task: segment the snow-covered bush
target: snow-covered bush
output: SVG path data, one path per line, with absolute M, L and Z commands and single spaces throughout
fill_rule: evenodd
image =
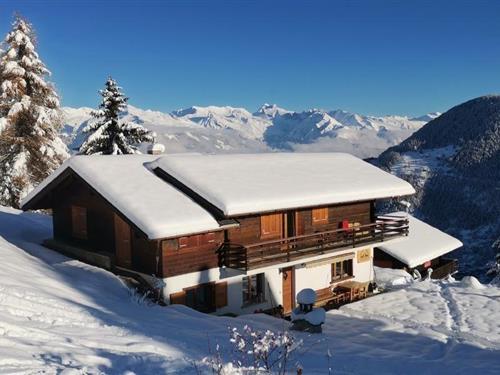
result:
M 151 292 L 147 291 L 143 293 L 139 292 L 137 289 L 131 288 L 129 290 L 131 300 L 135 303 L 142 305 L 148 306 L 152 305 L 152 303 L 150 297 Z
M 290 361 L 292 353 L 301 345 L 301 341 L 297 341 L 288 331 L 278 332 L 274 332 L 270 330 L 262 331 L 252 329 L 252 328 L 246 324 L 241 332 L 236 328 L 229 328 L 229 341 L 231 345 L 228 354 L 232 360 L 228 363 L 224 363 L 223 356 L 223 349 L 218 343 L 213 352 L 209 345 L 210 355 L 203 360 L 204 364 L 209 366 L 215 374 L 223 375 L 236 374 L 284 374 L 289 373 L 290 367 Z
M 478 279 L 473 276 L 466 276 L 462 278 L 461 283 L 462 286 L 467 288 L 478 289 L 483 289 L 486 287 L 480 283 Z
M 289 332 L 285 331 L 276 333 L 270 330 L 262 331 L 254 330 L 250 327 L 246 325 L 240 333 L 237 328 L 232 328 L 230 341 L 233 345 L 233 353 L 236 358 L 232 361 L 235 366 L 242 367 L 259 371 L 263 371 L 285 374 L 291 353 L 296 349 L 295 339 Z

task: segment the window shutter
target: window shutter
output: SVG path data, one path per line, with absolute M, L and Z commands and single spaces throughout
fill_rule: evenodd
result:
M 179 244 L 179 248 L 184 248 L 188 246 L 188 237 L 180 237 L 178 241 Z
M 268 215 L 261 215 L 261 236 L 265 237 L 268 236 L 277 236 L 281 235 L 282 218 L 282 214 L 270 214 Z
M 185 290 L 180 292 L 170 294 L 170 304 L 180 304 L 185 305 L 186 303 L 186 294 Z
M 221 282 L 215 284 L 215 302 L 216 308 L 221 308 L 227 306 L 228 302 L 227 301 L 227 282 Z
M 313 223 L 327 223 L 328 221 L 328 209 L 327 207 L 325 208 L 312 209 L 312 219 Z
M 206 237 L 206 242 L 209 243 L 215 243 L 215 237 L 216 237 L 214 232 L 210 232 L 205 235 Z

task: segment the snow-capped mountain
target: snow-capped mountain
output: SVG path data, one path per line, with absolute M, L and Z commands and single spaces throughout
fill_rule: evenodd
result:
M 254 113 L 242 108 L 210 106 L 204 107 L 195 106 L 167 113 L 142 109 L 129 105 L 127 111 L 122 114 L 122 120 L 141 124 L 157 133 L 158 141 L 164 143 L 168 152 L 184 152 L 188 151 L 211 152 L 249 152 L 277 150 L 308 151 L 342 151 L 349 152 L 361 157 L 369 157 L 376 156 L 389 147 L 400 142 L 424 125 L 426 121 L 400 116 L 387 116 L 383 117 L 365 116 L 340 110 L 330 111 L 315 109 L 298 112 L 290 111 L 271 104 L 265 104 Z M 85 137 L 80 132 L 91 117 L 91 108 L 73 108 L 65 107 L 66 123 L 62 135 L 71 149 L 77 149 Z
M 380 165 L 412 183 L 418 192 L 412 199 L 416 214 L 431 224 L 461 239 L 465 245 L 463 250 L 459 250 L 456 255 L 460 260 L 462 269 L 484 279 L 488 268 L 487 263 L 495 257 L 494 243 L 500 236 L 500 95 L 491 95 L 477 98 L 456 106 L 424 126 L 403 142 L 385 151 L 378 159 Z
M 267 118 L 265 119 L 271 120 L 278 116 L 279 116 L 292 112 L 277 106 L 276 104 L 270 104 L 266 103 L 260 107 L 256 112 L 255 111 L 253 116 Z
M 232 129 L 237 131 L 246 138 L 253 139 L 261 139 L 264 132 L 271 123 L 265 119 L 253 116 L 250 112 L 243 108 L 235 108 L 227 106 L 221 107 L 214 106 L 202 107 L 194 106 L 189 108 L 175 111 L 171 114 L 178 119 L 189 120 L 206 128 L 221 129 Z

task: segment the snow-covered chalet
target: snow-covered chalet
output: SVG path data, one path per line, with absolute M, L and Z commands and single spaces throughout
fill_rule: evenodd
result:
M 375 207 L 377 200 L 407 196 L 415 192 L 410 184 L 351 155 L 339 153 L 272 153 L 266 154 L 218 155 L 183 154 L 164 155 L 74 156 L 67 161 L 23 200 L 22 209 L 51 209 L 53 217 L 53 238 L 46 241 L 47 246 L 116 272 L 138 275 L 156 285 L 165 303 L 185 304 L 200 311 L 237 314 L 277 309 L 286 315 L 294 308 L 296 293 L 305 288 L 315 289 L 321 301 L 341 303 L 365 296 L 370 282 L 374 279 L 374 250 L 385 254 L 378 259 L 381 265 L 424 269 L 461 244 L 442 241 L 437 248 L 431 239 L 424 243 L 425 249 L 413 240 L 421 236 L 411 227 L 421 228 L 420 223 L 403 213 L 377 217 Z

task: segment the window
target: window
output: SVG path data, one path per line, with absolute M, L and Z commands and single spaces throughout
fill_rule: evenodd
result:
M 332 271 L 331 269 L 332 277 L 332 282 L 334 282 L 349 278 L 353 276 L 353 263 L 352 259 L 348 259 L 332 263 Z
M 261 215 L 261 237 L 275 237 L 281 236 L 282 230 L 282 214 L 271 214 L 267 215 Z
M 327 208 L 322 208 L 312 209 L 312 220 L 313 224 L 327 224 L 328 222 L 328 208 L 326 207 Z
M 211 244 L 216 242 L 216 236 L 214 232 L 202 234 L 197 235 L 181 237 L 179 239 L 179 249 L 186 248 L 191 248 Z
M 206 284 L 201 284 L 194 287 L 188 288 L 185 289 L 185 304 L 190 307 L 199 311 L 204 312 L 211 312 L 215 311 L 215 283 L 208 283 Z
M 253 275 L 247 277 L 243 277 L 242 282 L 242 290 L 243 304 L 246 305 L 252 304 L 261 303 L 265 301 L 265 276 L 264 272 L 259 274 Z
M 74 238 L 83 239 L 87 239 L 87 209 L 83 207 L 75 206 L 71 206 L 72 233 Z

